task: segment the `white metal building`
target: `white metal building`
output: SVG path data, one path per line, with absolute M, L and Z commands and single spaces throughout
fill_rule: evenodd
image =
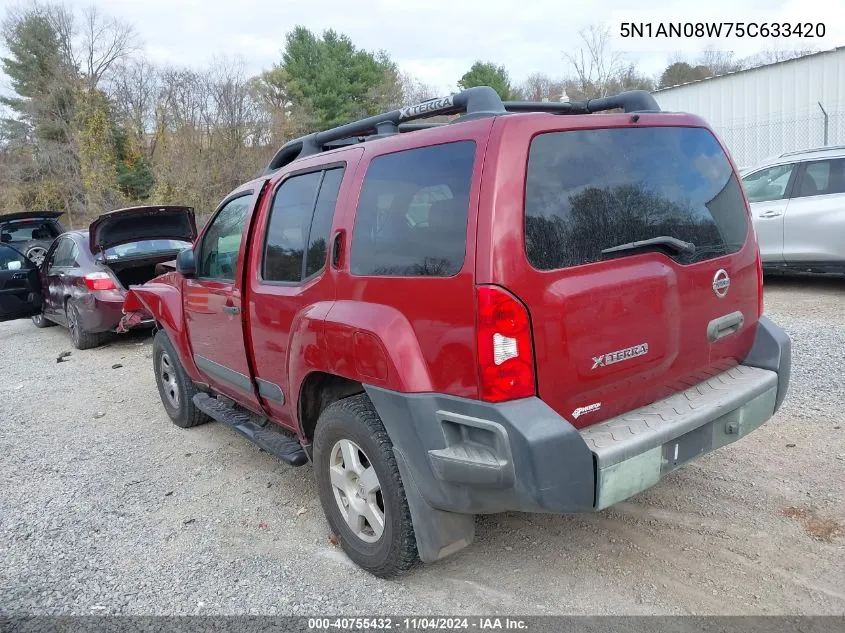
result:
M 845 144 L 845 46 L 802 57 L 656 91 L 654 95 L 662 110 L 693 112 L 708 120 L 727 145 L 739 167 L 750 167 L 766 158 L 783 152 L 825 145 Z

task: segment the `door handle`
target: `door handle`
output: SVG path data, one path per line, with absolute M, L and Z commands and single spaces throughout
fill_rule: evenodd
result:
M 766 210 L 768 211 L 761 212 L 758 217 L 763 218 L 773 218 L 778 217 L 782 215 L 782 211 L 772 210 Z
M 332 245 L 331 262 L 332 268 L 337 269 L 340 267 L 342 260 L 343 239 L 346 231 L 340 230 L 335 234 Z
M 744 323 L 744 318 L 742 312 L 737 311 L 712 320 L 708 325 L 707 330 L 707 337 L 710 342 L 714 342 L 722 338 L 730 335 L 740 330 Z
M 229 314 L 236 315 L 240 314 L 240 308 L 236 306 L 232 305 L 224 305 L 223 310 L 225 313 Z

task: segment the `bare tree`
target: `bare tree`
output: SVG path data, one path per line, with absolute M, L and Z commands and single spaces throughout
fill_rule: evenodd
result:
M 716 50 L 711 48 L 704 51 L 698 59 L 698 65 L 707 67 L 714 76 L 722 75 L 742 69 L 742 64 L 736 60 L 733 51 L 726 51 Z
M 76 75 L 79 69 L 79 62 L 75 45 L 77 33 L 75 16 L 73 10 L 62 4 L 46 4 L 42 9 L 58 37 L 60 52 L 68 69 Z
M 400 72 L 399 77 L 404 105 L 420 103 L 440 96 L 434 87 L 423 82 L 409 73 L 405 72 Z
M 520 91 L 526 100 L 535 101 L 560 101 L 561 98 L 565 91 L 564 80 L 560 79 L 554 79 L 543 73 L 536 72 L 529 75 L 520 87 Z
M 598 25 L 592 25 L 578 32 L 582 41 L 582 46 L 573 52 L 564 52 L 564 59 L 568 61 L 574 71 L 574 81 L 580 93 L 587 98 L 604 97 L 609 93 L 609 88 L 612 81 L 625 71 L 626 66 L 622 55 L 610 49 L 611 36 L 610 27 Z
M 812 48 L 793 50 L 783 50 L 773 49 L 762 51 L 754 55 L 749 56 L 742 59 L 738 62 L 743 68 L 752 68 L 764 65 L 776 63 L 805 56 L 818 52 Z
M 117 115 L 146 151 L 147 158 L 151 158 L 155 151 L 156 136 L 156 111 L 157 99 L 160 89 L 160 81 L 158 68 L 144 57 L 130 59 L 116 64 L 108 85 L 107 90 Z
M 256 145 L 261 135 L 264 122 L 258 101 L 254 98 L 251 79 L 246 76 L 244 60 L 233 60 L 221 58 L 215 60 L 206 77 L 206 83 L 211 101 L 215 128 L 221 132 L 233 148 L 238 148 Z
M 81 64 L 87 84 L 90 89 L 96 88 L 103 77 L 115 63 L 130 56 L 139 49 L 136 32 L 133 26 L 112 17 L 103 16 L 99 11 L 96 6 L 92 5 L 83 12 L 83 16 L 81 32 Z

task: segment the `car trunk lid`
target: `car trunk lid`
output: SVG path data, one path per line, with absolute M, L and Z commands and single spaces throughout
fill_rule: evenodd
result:
M 184 206 L 139 206 L 114 211 L 101 215 L 89 227 L 90 251 L 95 254 L 118 245 L 149 239 L 164 239 L 193 241 L 197 233 L 193 208 Z
M 502 267 L 499 281 L 523 301 L 531 317 L 538 396 L 579 429 L 621 414 L 687 388 L 738 363 L 749 352 L 758 316 L 758 280 L 756 247 L 748 221 L 747 205 L 730 162 L 714 136 L 705 128 L 659 126 L 554 131 L 535 136 L 531 142 L 525 186 L 524 240 L 527 262 Z

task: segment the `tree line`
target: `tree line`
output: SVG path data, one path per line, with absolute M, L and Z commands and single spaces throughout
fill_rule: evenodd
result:
M 280 61 L 256 76 L 249 75 L 241 61 L 217 57 L 202 70 L 152 62 L 145 57 L 135 28 L 92 7 L 79 13 L 61 4 L 32 4 L 7 11 L 0 32 L 5 53 L 0 65 L 13 93 L 0 99 L 6 113 L 0 120 L 0 212 L 40 209 L 63 210 L 67 225 L 77 228 L 104 211 L 133 204 L 187 204 L 206 215 L 236 185 L 258 175 L 283 142 L 300 135 L 438 96 L 432 87 L 400 69 L 385 51 L 366 51 L 333 29 L 317 34 L 299 25 L 286 34 Z M 590 98 L 630 89 L 647 89 L 727 72 L 724 58 L 694 64 L 675 59 L 658 79 L 645 76 L 631 63 L 609 50 L 609 33 L 599 26 L 582 30 L 580 46 L 563 54 L 573 71 L 564 78 L 535 73 L 519 84 L 512 81 L 505 66 L 479 60 L 457 81 L 457 89 L 489 84 L 505 99 L 553 100 Z

